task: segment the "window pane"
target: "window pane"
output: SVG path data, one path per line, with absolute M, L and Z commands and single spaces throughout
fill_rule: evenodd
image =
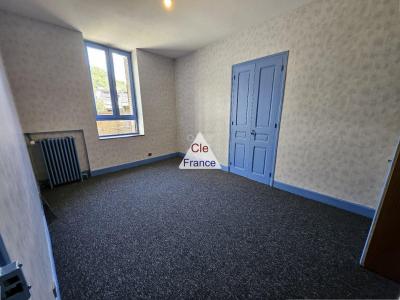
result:
M 97 125 L 98 131 L 100 137 L 103 136 L 115 135 L 128 134 L 137 133 L 137 124 L 135 120 L 108 120 L 106 121 L 97 121 Z
M 127 56 L 121 55 L 117 53 L 112 53 L 113 62 L 115 79 L 116 90 L 117 90 L 118 103 L 120 115 L 133 115 L 132 98 L 130 84 L 131 81 L 130 78 L 129 61 Z
M 109 81 L 108 78 L 108 72 L 106 59 L 106 55 L 105 51 L 97 48 L 87 47 L 87 49 L 89 60 L 90 70 L 97 113 L 99 115 L 111 115 L 113 114 Z

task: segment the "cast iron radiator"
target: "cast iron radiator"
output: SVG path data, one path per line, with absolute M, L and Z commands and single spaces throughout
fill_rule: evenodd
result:
M 61 137 L 59 138 L 49 138 L 40 140 L 40 144 L 48 175 L 50 186 L 52 188 L 58 185 L 78 181 L 83 181 L 74 139 L 73 137 Z

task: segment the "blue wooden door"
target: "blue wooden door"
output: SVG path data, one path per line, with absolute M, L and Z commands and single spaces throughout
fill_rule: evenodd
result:
M 230 155 L 230 166 L 231 172 L 244 176 L 247 176 L 249 168 L 249 155 L 250 139 L 251 117 L 251 107 L 253 95 L 255 63 L 250 63 L 237 66 L 234 67 L 232 86 L 231 122 Z
M 232 94 L 231 117 L 230 144 L 230 168 L 231 172 L 247 177 L 260 182 L 272 185 L 274 171 L 280 114 L 282 104 L 286 65 L 287 63 L 287 53 L 282 53 L 233 66 Z

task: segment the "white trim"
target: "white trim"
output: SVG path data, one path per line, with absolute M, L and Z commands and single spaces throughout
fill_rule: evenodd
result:
M 101 140 L 113 139 L 124 138 L 131 137 L 144 136 L 144 134 L 123 134 L 121 135 L 115 135 L 103 136 L 99 136 L 98 139 Z
M 131 58 L 133 71 L 134 86 L 136 101 L 137 122 L 138 122 L 139 135 L 144 135 L 145 133 L 144 128 L 143 113 L 142 102 L 141 91 L 139 73 L 139 65 L 138 54 L 138 50 L 135 49 L 132 53 L 132 60 Z

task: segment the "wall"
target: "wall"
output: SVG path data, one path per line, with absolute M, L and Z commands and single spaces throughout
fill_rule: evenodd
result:
M 79 145 L 81 168 L 94 170 L 144 159 L 150 151 L 155 156 L 176 152 L 176 126 L 174 80 L 174 61 L 139 50 L 133 52 L 134 60 L 137 64 L 136 69 L 139 78 L 135 78 L 141 93 L 141 98 L 145 135 L 136 137 L 102 140 L 98 139 L 89 72 L 85 59 L 82 33 L 0 11 L 0 45 L 23 131 L 31 133 L 83 130 L 83 137 L 86 144 L 87 156 L 84 145 Z
M 208 46 L 188 56 L 178 59 L 176 65 L 176 86 L 179 151 L 186 151 L 192 138 L 198 131 L 202 132 L 222 165 L 227 164 L 228 154 L 231 68 L 233 64 L 283 51 L 289 50 L 289 59 L 277 158 L 275 180 L 306 189 L 375 208 L 387 168 L 387 160 L 392 153 L 400 133 L 400 26 L 399 0 L 321 0 L 302 7 L 284 16 L 278 17 L 233 35 L 224 40 Z
M 290 13 L 245 30 L 178 60 L 175 66 L 172 60 L 138 50 L 133 52 L 136 72 L 136 87 L 140 94 L 146 135 L 131 138 L 98 140 L 88 70 L 85 60 L 81 33 L 6 13 L 0 11 L 0 44 L 24 132 L 32 132 L 82 130 L 87 149 L 87 159 L 83 149 L 80 153 L 82 168 L 100 169 L 146 158 L 149 151 L 155 156 L 178 151 L 185 152 L 198 131 L 202 132 L 222 164 L 227 164 L 228 152 L 231 68 L 233 64 L 279 52 L 289 50 L 289 61 L 277 159 L 275 179 L 288 184 L 369 206 L 374 208 L 381 187 L 389 158 L 400 131 L 399 111 L 400 80 L 399 9 L 397 0 L 319 0 Z
M 33 299 L 54 299 L 52 290 L 55 278 L 52 277 L 52 254 L 50 254 L 46 238 L 44 217 L 39 194 L 20 126 L 7 81 L 3 64 L 0 56 L 0 141 L 0 234 L 0 241 L 3 240 L 10 261 L 18 261 L 23 264 L 23 271 L 28 283 L 32 286 L 31 293 Z

